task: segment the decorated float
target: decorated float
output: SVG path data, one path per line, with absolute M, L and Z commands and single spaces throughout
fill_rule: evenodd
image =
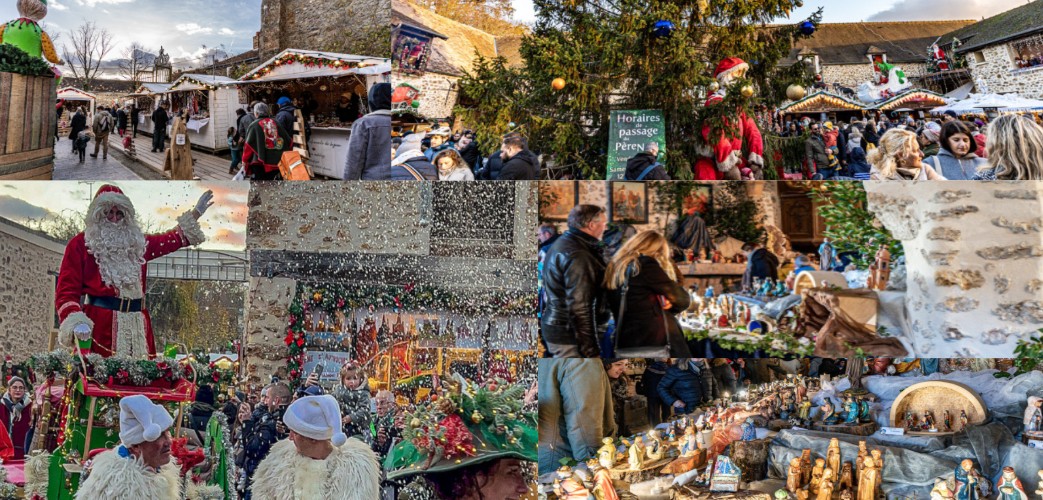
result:
M 306 143 L 307 148 L 301 151 L 316 174 L 336 179 L 344 179 L 351 123 L 368 112 L 368 90 L 376 83 L 388 81 L 391 69 L 389 60 L 366 56 L 293 49 L 286 49 L 241 77 L 235 84 L 239 91 L 239 103 L 247 103 L 257 100 L 275 104 L 280 97 L 288 97 L 294 100 L 300 113 L 294 131 L 289 131 L 297 148 Z M 345 110 L 338 109 L 338 104 L 346 100 Z M 304 124 L 306 110 L 309 122 Z
M 596 453 L 593 447 L 580 459 L 563 457 L 555 470 L 539 470 L 540 493 L 551 499 L 615 498 L 626 499 L 701 499 L 724 498 L 787 499 L 856 499 L 901 498 L 968 499 L 981 498 L 1026 499 L 1043 484 L 1043 451 L 1030 438 L 1040 426 L 1040 398 L 1033 395 L 1043 386 L 1043 372 L 1015 365 L 1013 360 L 934 360 L 877 358 L 830 360 L 847 373 L 838 377 L 788 374 L 760 384 L 744 385 L 698 407 L 620 436 L 604 436 Z M 647 359 L 631 360 L 631 378 L 643 378 Z M 630 393 L 629 399 L 645 399 Z

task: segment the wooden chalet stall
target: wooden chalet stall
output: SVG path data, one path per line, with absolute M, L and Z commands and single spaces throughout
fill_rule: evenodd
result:
M 910 89 L 872 106 L 871 110 L 889 114 L 893 116 L 912 114 L 913 118 L 920 119 L 927 117 L 932 109 L 947 105 L 949 101 L 942 95 L 932 91 L 923 89 Z
M 193 147 L 212 153 L 227 151 L 227 129 L 236 125 L 236 109 L 240 106 L 236 89 L 233 85 L 236 81 L 227 77 L 196 74 L 184 74 L 172 83 L 163 98 L 170 103 L 169 113 L 176 116 L 187 109 L 190 117 L 186 124 L 188 129 L 188 138 Z
M 846 120 L 852 117 L 862 118 L 867 105 L 856 99 L 822 90 L 820 90 L 784 106 L 779 110 L 781 114 L 786 115 L 803 116 L 807 115 L 817 119 L 825 115 L 831 120 L 838 121 Z
M 137 88 L 135 92 L 126 96 L 133 100 L 134 105 L 140 110 L 138 121 L 138 131 L 151 135 L 153 131 L 153 123 L 151 117 L 152 112 L 157 109 L 160 103 L 164 99 L 164 95 L 170 88 L 172 84 L 166 83 L 144 83 Z
M 239 102 L 246 103 L 259 100 L 271 105 L 283 96 L 291 98 L 300 111 L 294 131 L 288 131 L 310 167 L 316 175 L 337 179 L 344 179 L 350 129 L 354 120 L 368 112 L 368 90 L 377 83 L 390 81 L 391 62 L 387 59 L 365 56 L 294 49 L 286 49 L 243 76 L 236 84 L 239 89 Z M 310 136 L 304 137 L 304 120 L 310 124 Z M 338 106 L 342 98 L 347 101 L 346 106 Z M 306 152 L 301 146 L 306 144 Z

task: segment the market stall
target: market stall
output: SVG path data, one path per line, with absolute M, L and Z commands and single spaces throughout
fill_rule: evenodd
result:
M 830 120 L 845 121 L 851 117 L 863 118 L 866 105 L 856 99 L 822 90 L 820 90 L 788 104 L 780 108 L 779 113 L 783 115 L 791 115 L 800 117 L 810 116 L 818 120 L 824 116 Z
M 125 97 L 131 99 L 136 108 L 140 110 L 138 121 L 138 131 L 151 135 L 153 130 L 153 124 L 151 118 L 151 113 L 156 109 L 164 98 L 164 94 L 170 89 L 171 84 L 165 83 L 143 83 L 131 94 L 129 94 Z
M 57 100 L 64 101 L 61 114 L 59 117 L 59 127 L 63 133 L 67 131 L 70 125 L 72 116 L 78 107 L 83 106 L 88 114 L 88 120 L 92 119 L 96 106 L 96 96 L 92 94 L 74 87 L 63 87 L 57 91 Z
M 377 83 L 389 81 L 390 75 L 390 60 L 365 56 L 293 49 L 287 49 L 246 74 L 236 84 L 239 89 L 239 102 L 248 103 L 257 100 L 274 104 L 281 96 L 291 97 L 301 112 L 301 119 L 309 124 L 310 134 L 306 139 L 308 164 L 316 174 L 337 179 L 343 179 L 351 124 L 359 117 L 369 112 L 367 98 L 368 89 Z M 301 141 L 300 130 L 289 132 L 298 146 Z
M 988 111 L 992 110 L 999 114 L 1014 113 L 1028 113 L 1034 115 L 1039 122 L 1039 117 L 1043 112 L 1043 100 L 1034 99 L 1023 97 L 1017 94 L 998 94 L 990 93 L 976 94 L 972 93 L 965 98 L 948 105 L 932 109 L 931 114 L 939 116 L 950 110 L 955 112 L 965 119 L 976 117 L 986 117 Z
M 188 138 L 193 147 L 212 153 L 216 153 L 228 150 L 227 141 L 227 129 L 236 125 L 236 110 L 240 105 L 235 87 L 230 85 L 236 80 L 221 76 L 194 74 L 184 74 L 172 83 L 170 87 L 163 95 L 163 99 L 170 103 L 169 113 L 176 115 L 187 112 L 190 118 L 186 123 L 188 131 Z
M 915 88 L 907 90 L 874 105 L 868 109 L 897 116 L 911 115 L 918 119 L 922 119 L 934 109 L 947 105 L 949 101 L 945 96 L 929 90 Z
M 794 373 L 784 369 L 757 383 L 736 386 L 734 392 L 703 398 L 700 404 L 633 429 L 625 434 L 589 438 L 580 433 L 561 434 L 570 447 L 550 447 L 549 433 L 560 432 L 553 420 L 540 428 L 540 491 L 552 499 L 581 499 L 592 493 L 599 498 L 682 499 L 739 498 L 777 499 L 984 498 L 1027 499 L 1043 478 L 1043 451 L 1034 442 L 1042 419 L 1037 391 L 1043 384 L 1043 373 L 1034 364 L 1005 359 L 952 360 L 875 358 L 871 359 L 828 360 L 834 375 L 814 373 L 806 365 Z M 629 386 L 636 379 L 642 379 L 649 359 L 633 359 L 628 374 L 613 381 Z M 613 389 L 613 398 L 625 398 L 624 406 L 647 398 L 627 388 L 625 396 Z M 561 402 L 541 394 L 540 404 L 553 407 Z M 714 366 L 713 373 L 732 368 L 726 364 Z M 561 429 L 574 425 L 565 414 Z M 597 405 L 597 394 L 589 394 L 591 404 Z M 589 439 L 584 447 L 570 441 Z

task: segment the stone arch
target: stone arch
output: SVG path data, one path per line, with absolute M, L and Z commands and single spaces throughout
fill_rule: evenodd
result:
M 920 416 L 924 410 L 931 410 L 937 422 L 941 422 L 943 412 L 948 409 L 952 416 L 953 426 L 958 428 L 960 411 L 964 410 L 968 413 L 968 425 L 978 425 L 984 423 L 988 416 L 987 410 L 984 402 L 978 393 L 972 388 L 959 382 L 938 380 L 932 380 L 911 385 L 902 391 L 891 405 L 890 416 L 890 426 L 900 427 L 904 426 L 904 414 L 908 409 Z

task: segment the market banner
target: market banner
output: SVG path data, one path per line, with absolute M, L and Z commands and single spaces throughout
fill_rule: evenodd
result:
M 393 36 L 392 65 L 393 69 L 411 75 L 422 76 L 426 71 L 432 36 L 421 30 L 405 25 L 400 25 Z
M 608 148 L 607 180 L 624 180 L 626 165 L 628 160 L 644 150 L 646 144 L 650 142 L 658 142 L 660 150 L 658 158 L 661 162 L 665 154 L 665 122 L 661 110 L 619 110 L 610 112 L 610 126 Z

